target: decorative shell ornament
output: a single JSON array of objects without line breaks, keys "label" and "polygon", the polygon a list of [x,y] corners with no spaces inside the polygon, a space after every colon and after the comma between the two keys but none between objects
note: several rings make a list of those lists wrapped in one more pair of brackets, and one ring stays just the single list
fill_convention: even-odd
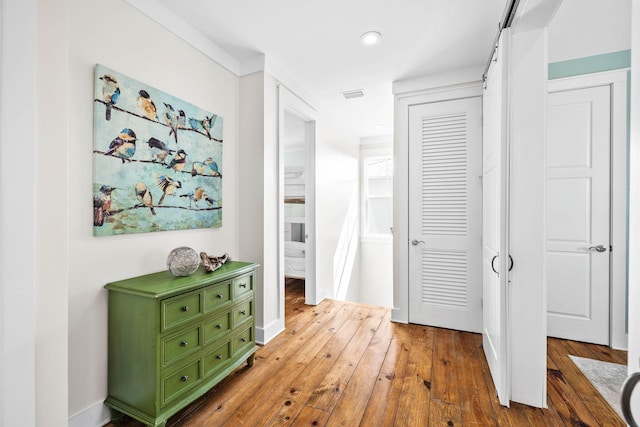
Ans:
[{"label": "decorative shell ornament", "polygon": [[195,272],[198,268],[200,263],[200,259],[196,251],[189,247],[177,247],[170,252],[167,258],[167,266],[170,272],[175,276],[188,276]]}]

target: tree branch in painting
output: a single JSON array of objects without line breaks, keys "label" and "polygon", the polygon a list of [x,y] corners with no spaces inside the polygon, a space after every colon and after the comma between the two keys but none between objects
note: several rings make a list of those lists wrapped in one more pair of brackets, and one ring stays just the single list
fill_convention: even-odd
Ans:
[{"label": "tree branch in painting", "polygon": [[[186,125],[178,125],[175,130],[170,125],[157,120],[153,120],[147,117],[128,110],[124,109],[100,99],[94,99],[94,102],[101,103],[110,110],[115,110],[132,115],[141,119],[170,128],[172,133],[176,131],[176,130],[193,132],[197,133],[209,139],[210,140],[222,143],[222,139],[213,138],[208,131],[207,127],[202,125],[205,120],[198,120],[191,118],[189,120],[191,127],[186,127]],[[175,137],[177,141],[177,135]]]},{"label": "tree branch in painting", "polygon": [[[202,162],[192,162],[192,170],[174,170],[174,172],[186,174],[193,176],[197,176],[217,178],[222,178],[222,174],[220,172],[211,170],[210,168],[208,169],[201,167],[201,165],[206,165],[207,161]],[[140,159],[124,159],[128,162],[138,162],[142,163],[155,164],[169,168],[170,165],[163,161],[158,161],[154,159],[150,160]],[[99,154],[118,159],[123,160],[122,158],[114,154],[107,154],[107,152],[99,150],[93,150],[93,154]]]}]

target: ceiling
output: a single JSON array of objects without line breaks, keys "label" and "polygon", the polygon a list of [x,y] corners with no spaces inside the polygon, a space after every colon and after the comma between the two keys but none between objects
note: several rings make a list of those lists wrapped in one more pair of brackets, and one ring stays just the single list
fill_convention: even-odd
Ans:
[{"label": "ceiling", "polygon": [[[392,82],[476,66],[481,70],[486,62],[507,0],[326,0],[320,1],[298,0],[157,0],[241,62],[262,54],[273,61],[311,95],[320,107],[329,111],[360,137],[387,135],[393,133],[393,105]],[[372,30],[382,33],[383,37],[377,46],[364,46],[360,41],[360,34]],[[365,97],[345,101],[340,92],[363,89]]]}]

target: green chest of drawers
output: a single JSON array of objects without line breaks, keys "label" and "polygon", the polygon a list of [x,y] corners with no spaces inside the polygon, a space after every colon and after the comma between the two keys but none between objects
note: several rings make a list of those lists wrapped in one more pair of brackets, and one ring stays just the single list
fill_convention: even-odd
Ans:
[{"label": "green chest of drawers", "polygon": [[113,422],[120,422],[124,413],[150,426],[163,426],[169,417],[202,395],[245,361],[251,366],[257,349],[255,344],[254,293],[253,277],[257,264],[229,261],[213,273],[206,272],[202,267],[189,277],[175,277],[166,271],[107,284],[105,288],[109,290],[108,351],[108,396],[105,402],[110,409]]}]

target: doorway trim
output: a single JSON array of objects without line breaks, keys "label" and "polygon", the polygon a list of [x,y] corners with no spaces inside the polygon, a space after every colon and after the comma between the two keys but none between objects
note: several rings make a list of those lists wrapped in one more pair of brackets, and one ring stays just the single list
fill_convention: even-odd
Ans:
[{"label": "doorway trim", "polygon": [[297,116],[305,122],[305,206],[305,226],[306,240],[305,267],[305,304],[316,305],[324,299],[324,295],[320,295],[316,282],[316,209],[315,205],[316,183],[315,161],[316,157],[316,111],[304,101],[280,83],[278,87],[278,192],[278,268],[279,318],[285,321],[284,302],[285,293],[284,262],[284,160],[285,111]]},{"label": "doorway trim", "polygon": [[470,73],[461,77],[469,80],[463,83],[455,80],[438,79],[434,80],[434,84],[445,84],[431,89],[415,91],[409,91],[412,87],[407,83],[403,84],[395,83],[394,91],[400,89],[408,92],[395,92],[395,103],[396,109],[394,123],[395,123],[393,151],[394,170],[393,235],[393,307],[391,313],[392,321],[400,323],[409,323],[409,196],[408,192],[409,184],[408,166],[409,162],[409,111],[411,106],[423,104],[482,96],[482,82],[472,80],[479,73]]},{"label": "doorway trim", "polygon": [[617,349],[628,349],[627,318],[627,238],[628,230],[627,223],[628,173],[627,169],[628,157],[628,128],[627,124],[628,110],[628,70],[617,70],[613,71],[549,80],[548,85],[548,93],[555,92],[580,89],[601,86],[610,86],[611,91],[611,244],[613,249],[610,253],[611,258],[610,279],[610,347]]}]

